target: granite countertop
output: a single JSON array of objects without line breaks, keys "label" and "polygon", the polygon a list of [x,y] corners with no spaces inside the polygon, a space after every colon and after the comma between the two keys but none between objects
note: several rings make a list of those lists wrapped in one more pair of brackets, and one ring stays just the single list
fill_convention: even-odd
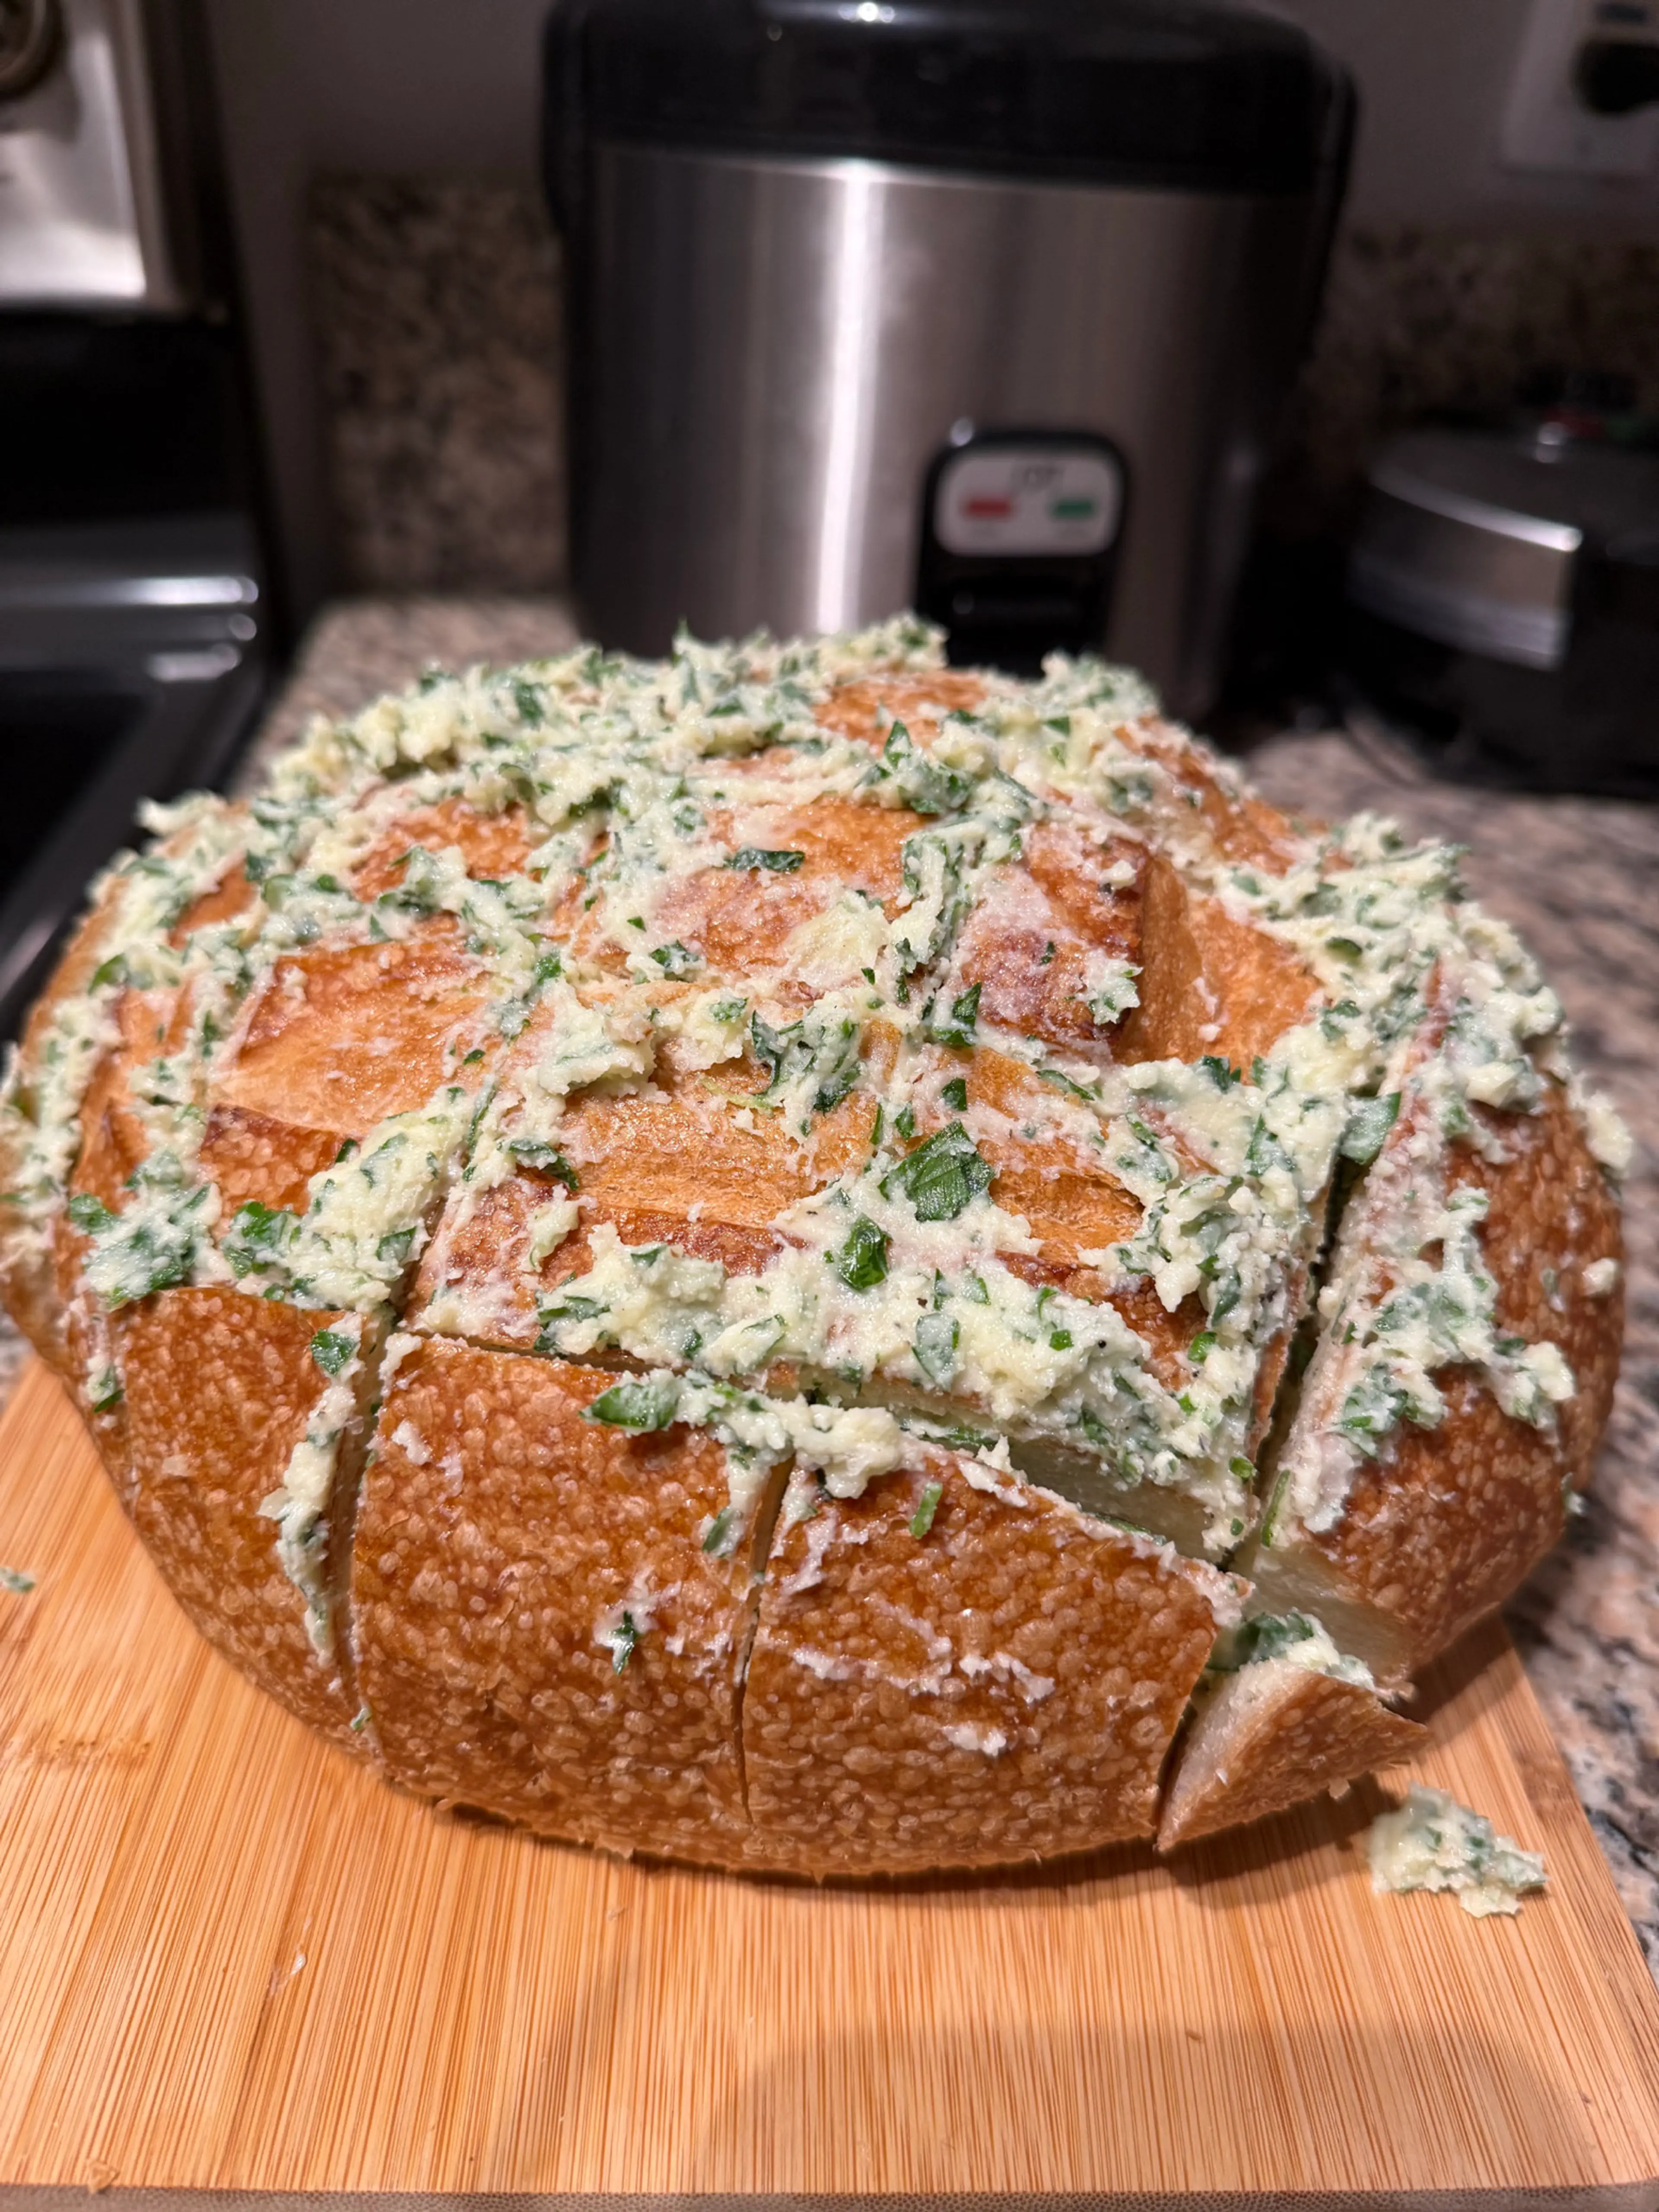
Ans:
[{"label": "granite countertop", "polygon": [[[1588,1510],[1507,1610],[1510,1625],[1650,1963],[1659,1976],[1659,811],[1615,802],[1514,797],[1436,783],[1379,732],[1276,736],[1251,754],[1248,769],[1264,794],[1288,811],[1331,817],[1365,808],[1389,812],[1415,835],[1451,839],[1468,848],[1465,871],[1471,891],[1522,932],[1565,1003],[1584,1073],[1611,1095],[1636,1136],[1638,1155],[1626,1192],[1628,1319],[1624,1370]],[[575,640],[568,608],[551,598],[343,602],[319,617],[244,772],[251,779],[269,751],[295,737],[313,712],[345,713],[434,664],[501,663],[562,650]]]}]

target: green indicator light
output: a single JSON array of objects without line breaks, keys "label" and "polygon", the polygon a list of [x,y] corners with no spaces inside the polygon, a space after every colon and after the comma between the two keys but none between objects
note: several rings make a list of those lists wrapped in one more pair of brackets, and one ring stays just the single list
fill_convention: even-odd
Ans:
[{"label": "green indicator light", "polygon": [[1054,519],[1066,520],[1088,519],[1096,513],[1096,502],[1092,498],[1084,497],[1060,498],[1052,502],[1049,513]]}]

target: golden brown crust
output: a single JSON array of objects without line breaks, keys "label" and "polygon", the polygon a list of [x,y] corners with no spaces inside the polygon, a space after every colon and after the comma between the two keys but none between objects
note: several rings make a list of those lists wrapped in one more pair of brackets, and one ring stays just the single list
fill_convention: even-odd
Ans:
[{"label": "golden brown crust", "polygon": [[[579,1173],[583,1224],[535,1269],[526,1263],[532,1218],[566,1187],[548,1173],[523,1170],[489,1191],[453,1191],[420,1267],[409,1310],[411,1323],[502,1348],[531,1349],[541,1332],[538,1307],[592,1265],[592,1231],[605,1224],[631,1246],[668,1241],[693,1256],[719,1261],[735,1274],[761,1273],[787,1239],[774,1224],[787,1206],[823,1187],[868,1146],[874,1113],[868,1094],[856,1093],[816,1122],[811,1146],[801,1146],[766,1115],[748,1132],[734,1126],[705,1086],[737,1097],[761,1091],[764,1073],[749,1052],[709,1075],[677,1070],[671,1045],[662,1056],[651,1094],[576,1101],[565,1124],[567,1150]],[[1080,1255],[1106,1251],[1136,1231],[1142,1210],[1093,1150],[1022,1136],[1023,1117],[1042,1110],[1052,1094],[1024,1064],[983,1046],[972,1055],[919,1054],[918,1097],[954,1075],[966,1082],[969,1102],[1002,1118],[980,1141],[995,1172],[989,1194],[997,1204],[1026,1220],[1041,1253],[1003,1255],[1010,1273],[1115,1308],[1145,1343],[1155,1373],[1166,1382],[1185,1380],[1187,1350],[1206,1325],[1196,1297],[1167,1311],[1147,1280],[1103,1273]],[[502,1067],[505,1085],[544,1047],[545,1018],[536,1018]],[[943,1124],[953,1109],[923,1104],[916,1120],[919,1136]],[[878,1031],[869,1045],[872,1057],[884,1048]]]},{"label": "golden brown crust", "polygon": [[1164,721],[1121,725],[1116,733],[1128,749],[1158,763],[1195,805],[1194,811],[1219,858],[1236,865],[1255,864],[1276,873],[1294,864],[1298,855],[1297,838],[1287,817],[1255,795],[1229,788],[1213,764],[1214,757],[1191,744],[1182,729]]},{"label": "golden brown crust", "polygon": [[418,845],[432,852],[459,849],[469,876],[477,878],[499,878],[523,872],[536,840],[532,825],[521,806],[509,806],[495,814],[483,814],[461,799],[450,799],[431,806],[411,809],[399,816],[365,855],[352,875],[353,890],[360,898],[373,898],[397,888],[404,880],[410,848]]},{"label": "golden brown crust", "polygon": [[1325,1790],[1334,1790],[1376,1767],[1409,1758],[1428,1740],[1428,1730],[1386,1707],[1372,1691],[1280,1660],[1259,1662],[1224,1680],[1207,1698],[1179,1750],[1177,1765],[1167,1790],[1157,1838],[1159,1851],[1276,1814]]},{"label": "golden brown crust", "polygon": [[347,1134],[345,1130],[297,1128],[283,1121],[237,1106],[219,1103],[210,1110],[199,1157],[202,1168],[217,1183],[226,1211],[230,1213],[250,1201],[301,1213],[306,1209],[310,1178],[335,1162]]},{"label": "golden brown crust", "polygon": [[317,948],[279,961],[246,1015],[234,1067],[218,1084],[216,1103],[249,1110],[295,1127],[362,1136],[386,1117],[424,1105],[469,1049],[490,1040],[478,963],[459,948],[447,921],[428,925],[405,942]]},{"label": "golden brown crust", "polygon": [[[1009,1055],[982,1046],[969,1058],[939,1054],[939,1076],[961,1075],[970,1103],[1001,1118],[981,1129],[981,1148],[995,1171],[989,1194],[1000,1207],[1024,1219],[1041,1247],[1038,1255],[1003,1255],[1008,1271],[1035,1285],[1049,1284],[1089,1301],[1111,1304],[1145,1343],[1153,1370],[1164,1382],[1183,1375],[1186,1350],[1206,1327],[1203,1309],[1196,1298],[1184,1299],[1173,1312],[1165,1309],[1146,1278],[1127,1278],[1108,1261],[1105,1273],[1083,1254],[1105,1254],[1135,1234],[1143,1210],[1093,1147],[1070,1145],[1047,1131],[1035,1139],[1024,1133],[1034,1120],[1039,1129],[1048,1091],[1040,1075]],[[943,1109],[925,1109],[917,1127],[925,1132],[947,1118]]]},{"label": "golden brown crust", "polygon": [[20,1053],[26,1069],[36,1063],[44,1036],[58,1006],[84,990],[104,956],[104,947],[119,886],[111,879],[105,884],[70,938],[58,965],[25,1018],[20,1039]]},{"label": "golden brown crust", "polygon": [[118,1375],[118,1317],[109,1315],[84,1282],[83,1269],[88,1241],[62,1215],[51,1223],[50,1243],[54,1283],[53,1308],[60,1326],[61,1362],[52,1362],[79,1409],[125,1510],[131,1513],[135,1492],[128,1411],[124,1395],[112,1395],[112,1380]]},{"label": "golden brown crust", "polygon": [[[980,1017],[1065,1049],[1087,1047],[1109,1036],[1121,1016],[1097,1017],[1091,1010],[1093,963],[1099,957],[1122,960],[1138,969],[1143,959],[1142,895],[1146,849],[1100,823],[1091,837],[1075,812],[1062,823],[1036,824],[1024,837],[1021,863],[993,871],[963,933],[957,964],[961,983],[980,988]],[[1125,866],[1134,871],[1127,884],[1103,880],[1108,871]]]},{"label": "golden brown crust", "polygon": [[[562,1124],[562,1148],[580,1181],[583,1228],[534,1270],[526,1262],[531,1218],[565,1187],[548,1174],[525,1169],[493,1189],[476,1193],[463,1183],[453,1190],[421,1266],[409,1310],[411,1322],[422,1327],[431,1300],[446,1288],[465,1310],[465,1334],[490,1345],[529,1347],[538,1336],[537,1298],[588,1266],[591,1233],[601,1223],[613,1226],[627,1244],[671,1240],[697,1256],[719,1257],[737,1273],[758,1272],[778,1247],[773,1222],[787,1206],[821,1188],[868,1149],[875,1105],[867,1091],[857,1091],[815,1121],[810,1142],[798,1142],[771,1114],[759,1113],[746,1130],[732,1120],[727,1101],[762,1093],[768,1076],[750,1049],[709,1071],[689,1066],[670,1039],[660,1050],[650,1089],[619,1096],[576,1096]],[[539,1008],[501,1062],[501,1085],[510,1092],[546,1049],[554,1017]],[[875,1068],[891,1054],[891,1034],[875,1024],[865,1040],[866,1065]]]},{"label": "golden brown crust", "polygon": [[82,1144],[70,1182],[72,1191],[90,1194],[114,1211],[125,1204],[128,1179],[147,1154],[148,1144],[129,1086],[133,1073],[156,1056],[178,1048],[188,1012],[173,992],[127,990],[120,993],[113,1008],[120,1041],[116,1049],[104,1055],[94,1070],[81,1109]]},{"label": "golden brown crust", "polygon": [[[614,1376],[431,1340],[404,1357],[386,1395],[358,1515],[352,1583],[359,1680],[389,1773],[419,1794],[483,1808],[552,1835],[728,1864],[741,1856],[746,1832],[737,1737],[738,1680],[750,1606],[750,1526],[732,1528],[728,1558],[702,1548],[728,1494],[722,1453],[707,1436],[683,1431],[637,1436],[581,1418]],[[635,1633],[621,1669],[616,1664],[625,1613]]]},{"label": "golden brown crust", "polygon": [[1192,1062],[1210,1053],[1245,1071],[1286,1031],[1306,1018],[1320,995],[1315,978],[1297,953],[1276,939],[1234,920],[1217,901],[1191,891],[1169,859],[1154,852],[1144,876],[1144,963],[1138,985],[1140,1005],[1124,1020],[1114,1045],[1115,1054],[1126,1063],[1175,1058]]},{"label": "golden brown crust", "polygon": [[[787,968],[789,934],[830,907],[844,890],[858,890],[891,909],[902,886],[902,849],[905,840],[922,827],[922,817],[902,810],[879,809],[830,794],[797,806],[756,806],[711,816],[708,828],[733,848],[800,854],[799,864],[785,872],[718,865],[689,875],[673,885],[659,908],[660,933],[700,949],[705,980],[750,975]],[[625,965],[623,951],[577,923],[570,937],[578,950],[613,968]]]},{"label": "golden brown crust", "polygon": [[885,672],[840,683],[814,714],[820,726],[874,748],[884,743],[893,721],[900,721],[915,734],[924,738],[935,735],[941,721],[951,713],[975,709],[987,696],[984,678],[969,671],[939,670],[918,672]]},{"label": "golden brown crust", "polygon": [[[742,1716],[754,1856],[806,1875],[979,1865],[1081,1850],[1153,1829],[1159,1769],[1189,1692],[1211,1649],[1224,1578],[1035,1490],[1012,1485],[997,1496],[971,1486],[959,1462],[942,1453],[926,1474],[886,1479],[853,1503],[823,1499],[812,1518],[781,1526],[768,1564]],[[930,1527],[915,1533],[933,1484],[939,1486]]]},{"label": "golden brown crust", "polygon": [[[362,1747],[350,1725],[355,1711],[336,1652],[319,1652],[308,1629],[307,1601],[278,1561],[274,1522],[259,1509],[282,1486],[290,1457],[329,1383],[311,1354],[313,1337],[348,1317],[254,1300],[230,1289],[191,1288],[164,1291],[133,1306],[120,1317],[121,1353],[136,1486],[131,1513],[139,1533],[186,1613],[207,1639],[294,1714],[351,1748]],[[334,1526],[349,1534],[349,1498],[337,1494],[331,1509]],[[337,1557],[323,1569],[325,1581],[337,1577]],[[337,1491],[350,1481],[349,1455]]]},{"label": "golden brown crust", "polygon": [[[240,861],[236,862],[212,888],[193,901],[170,933],[168,941],[176,947],[183,945],[195,931],[213,923],[227,921],[243,912],[255,902],[255,891]],[[232,809],[233,813],[241,813],[241,809]]]},{"label": "golden brown crust", "polygon": [[[1486,1263],[1497,1283],[1496,1316],[1499,1327],[1533,1343],[1547,1340],[1558,1345],[1574,1374],[1576,1394],[1558,1412],[1559,1453],[1576,1488],[1588,1486],[1592,1454],[1609,1417],[1624,1329],[1623,1241],[1619,1209],[1606,1176],[1590,1154],[1580,1119],[1563,1084],[1547,1079],[1536,1115],[1504,1115],[1477,1109],[1483,1126],[1509,1157],[1491,1164],[1468,1146],[1454,1146],[1449,1169],[1449,1185],[1475,1184],[1490,1195],[1481,1239]],[[1586,1268],[1609,1259],[1618,1264],[1618,1278],[1611,1291],[1592,1296],[1584,1287]]]}]

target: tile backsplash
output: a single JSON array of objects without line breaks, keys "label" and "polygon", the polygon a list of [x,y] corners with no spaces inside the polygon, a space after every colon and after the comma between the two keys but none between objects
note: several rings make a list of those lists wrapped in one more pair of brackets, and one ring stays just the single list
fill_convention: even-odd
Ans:
[{"label": "tile backsplash", "polygon": [[[558,586],[565,575],[559,250],[534,187],[402,178],[329,176],[313,185],[309,240],[342,581],[355,590],[535,592]],[[1430,409],[1501,407],[1528,372],[1554,367],[1628,375],[1644,407],[1659,413],[1659,244],[1571,236],[1374,228],[1345,233],[1334,255],[1320,334],[1291,408],[1285,448],[1268,487],[1264,512],[1277,532],[1302,538],[1339,529],[1366,459],[1381,437]]]}]

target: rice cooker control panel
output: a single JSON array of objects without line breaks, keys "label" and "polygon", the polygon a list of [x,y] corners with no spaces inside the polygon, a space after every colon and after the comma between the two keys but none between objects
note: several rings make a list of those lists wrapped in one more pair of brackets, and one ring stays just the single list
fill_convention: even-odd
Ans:
[{"label": "rice cooker control panel", "polygon": [[1113,562],[1122,526],[1127,483],[1122,456],[1109,440],[1092,432],[981,431],[962,424],[929,467],[924,484],[916,599],[919,611],[946,628],[952,660],[1000,665],[1018,673],[1035,673],[1048,652],[1098,650],[1103,642]]}]

